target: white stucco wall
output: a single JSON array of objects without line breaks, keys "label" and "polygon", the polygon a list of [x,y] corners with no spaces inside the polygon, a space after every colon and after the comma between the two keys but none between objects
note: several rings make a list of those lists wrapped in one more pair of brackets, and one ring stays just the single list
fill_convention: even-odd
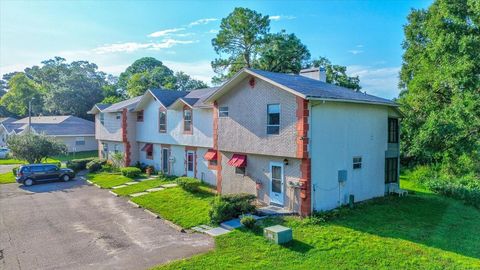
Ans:
[{"label": "white stucco wall", "polygon": [[[121,153],[124,153],[124,146],[122,142],[114,141],[98,140],[99,153],[101,153],[103,149],[102,146],[103,143],[107,144],[108,148],[109,155],[112,153],[114,153],[115,146],[117,147],[117,151]],[[101,158],[107,158],[103,156],[102,156]]]},{"label": "white stucco wall", "polygon": [[149,96],[150,99],[148,104],[144,109],[144,122],[136,122],[136,133],[138,141],[164,144],[196,146],[209,148],[213,147],[213,139],[212,135],[213,131],[213,109],[205,109],[193,108],[193,134],[184,134],[183,129],[183,110],[179,109],[177,110],[169,109],[167,112],[167,133],[160,133],[158,124],[160,103]]},{"label": "white stucco wall", "polygon": [[[327,210],[348,203],[348,196],[352,193],[355,197],[355,202],[384,195],[385,152],[388,146],[387,141],[388,108],[381,106],[348,103],[330,102],[323,103],[317,102],[311,104],[310,133],[310,150],[312,165],[312,207],[316,210]],[[347,180],[343,186],[338,183],[338,170],[347,170]],[[362,169],[353,169],[353,160],[354,156],[362,156]]]},{"label": "white stucco wall", "polygon": [[[202,148],[198,147],[195,152],[196,154],[196,178],[197,178],[211,185],[216,185],[216,170],[208,169],[208,161],[204,160],[204,156],[208,149],[209,148]],[[170,174],[174,175],[179,176],[185,175],[186,172],[185,167],[186,154],[184,146],[174,145],[165,146],[170,149],[170,155],[174,157],[174,162],[170,164]],[[154,166],[156,170],[160,170],[162,162],[161,152],[162,146],[161,144],[153,144],[153,159],[146,159],[146,152],[141,150],[145,144],[145,142],[141,142],[139,145],[139,158],[140,162],[145,164]]]},{"label": "white stucco wall", "polygon": [[95,115],[95,139],[99,140],[121,141],[122,137],[121,122],[122,124],[121,115],[119,111],[120,119],[116,119],[117,113],[104,113],[104,124],[102,125],[100,121],[100,113]]}]

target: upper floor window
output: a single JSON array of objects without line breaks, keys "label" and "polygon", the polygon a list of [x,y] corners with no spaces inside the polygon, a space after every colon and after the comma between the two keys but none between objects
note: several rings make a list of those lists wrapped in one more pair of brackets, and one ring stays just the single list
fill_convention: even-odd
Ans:
[{"label": "upper floor window", "polygon": [[388,143],[398,143],[399,137],[399,132],[398,119],[394,118],[388,118]]},{"label": "upper floor window", "polygon": [[362,166],[362,157],[353,157],[353,169],[360,169]]},{"label": "upper floor window", "polygon": [[217,116],[222,117],[228,117],[229,112],[228,111],[228,107],[224,106],[226,107],[219,107],[219,115]]},{"label": "upper floor window", "polygon": [[75,145],[79,146],[81,145],[85,145],[85,137],[76,137]]},{"label": "upper floor window", "polygon": [[144,118],[144,111],[142,110],[140,111],[138,111],[137,114],[137,122],[143,122]]},{"label": "upper floor window", "polygon": [[183,115],[184,129],[184,133],[192,133],[192,111],[189,107],[185,106],[184,108]]},{"label": "upper floor window", "polygon": [[160,109],[159,114],[159,132],[161,133],[165,133],[167,130],[167,111],[163,109]]},{"label": "upper floor window", "polygon": [[271,104],[267,105],[267,134],[279,134],[280,126],[280,104]]},{"label": "upper floor window", "polygon": [[100,118],[100,122],[103,126],[105,121],[105,117],[104,113],[100,113],[99,118]]},{"label": "upper floor window", "polygon": [[121,118],[121,113],[116,113],[116,120],[120,120]]}]

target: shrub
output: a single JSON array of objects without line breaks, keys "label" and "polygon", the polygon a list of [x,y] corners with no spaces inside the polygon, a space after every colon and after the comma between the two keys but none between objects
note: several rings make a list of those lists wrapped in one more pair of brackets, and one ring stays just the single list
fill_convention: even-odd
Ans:
[{"label": "shrub", "polygon": [[17,170],[21,167],[17,166],[13,168],[12,167],[12,172],[15,177],[17,173]]},{"label": "shrub", "polygon": [[99,171],[106,162],[105,160],[96,158],[86,164],[86,170],[87,168],[90,172],[94,172]]},{"label": "shrub", "polygon": [[249,194],[232,194],[230,195],[225,195],[217,197],[212,203],[212,207],[209,214],[210,218],[213,223],[220,223],[227,220],[238,217],[239,215],[253,212],[255,211],[255,207],[252,203],[256,196]]},{"label": "shrub", "polygon": [[125,176],[130,178],[134,178],[140,176],[141,172],[142,171],[138,168],[134,167],[124,167],[126,168],[121,168],[120,170],[123,176]]},{"label": "shrub", "polygon": [[427,182],[427,187],[434,192],[440,194],[444,196],[449,197],[456,199],[461,200],[466,204],[471,205],[477,208],[480,208],[480,184],[476,183],[479,182],[474,180],[471,182],[462,182],[462,180],[456,181],[451,181],[443,179],[444,180],[438,179]]},{"label": "shrub", "polygon": [[200,182],[199,180],[193,178],[187,177],[179,177],[181,178],[177,178],[177,184],[183,189],[190,192],[194,192],[199,190]]},{"label": "shrub", "polygon": [[91,161],[95,159],[96,158],[87,158],[83,159],[74,159],[66,162],[67,167],[75,171],[78,171],[86,169],[86,165]]},{"label": "shrub", "polygon": [[36,163],[40,163],[48,157],[59,155],[67,152],[67,146],[63,143],[56,140],[52,137],[47,136],[43,134],[28,133],[23,135],[14,135],[10,137],[7,141],[7,145],[14,157],[21,160],[26,160],[29,164]]},{"label": "shrub", "polygon": [[114,172],[115,170],[111,164],[106,163],[106,164],[101,166],[101,170],[105,172]]},{"label": "shrub", "polygon": [[251,216],[243,216],[240,221],[242,225],[249,229],[253,229],[256,225],[256,219]]}]

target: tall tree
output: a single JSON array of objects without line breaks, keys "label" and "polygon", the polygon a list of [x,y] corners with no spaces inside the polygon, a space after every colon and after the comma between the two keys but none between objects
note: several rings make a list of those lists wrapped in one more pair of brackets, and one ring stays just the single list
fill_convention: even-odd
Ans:
[{"label": "tall tree", "polygon": [[349,76],[346,74],[347,68],[344,66],[331,64],[333,63],[325,57],[320,57],[312,61],[311,66],[324,68],[326,71],[326,82],[329,83],[348,88],[356,90],[360,90],[361,89],[359,77],[357,76]]},{"label": "tall tree", "polygon": [[292,73],[299,73],[303,66],[305,66],[310,57],[310,53],[306,46],[293,34],[287,34],[283,29],[281,32],[267,35],[265,41],[260,50],[260,57],[255,67],[261,69],[275,72]]},{"label": "tall tree", "polygon": [[208,87],[209,86],[202,81],[193,79],[189,75],[185,73],[180,71],[175,73],[175,78],[176,80],[175,85],[175,89],[181,91],[186,91],[204,88]]},{"label": "tall tree", "polygon": [[[434,162],[455,167],[455,160],[467,158],[475,164],[480,164],[480,24],[480,3],[475,0],[437,0],[426,10],[412,10],[408,17],[408,24],[404,27],[405,37],[403,44],[404,51],[402,68],[400,74],[400,86],[402,90],[399,99],[405,115],[402,125],[402,151],[406,157],[421,163]],[[477,171],[480,175],[480,165],[477,165]]]},{"label": "tall tree", "polygon": [[3,106],[10,112],[15,115],[22,117],[28,115],[29,102],[32,101],[32,112],[40,112],[42,109],[41,103],[42,105],[43,96],[42,98],[43,91],[41,86],[31,79],[27,77],[25,73],[16,73],[8,82],[8,87],[9,91],[1,98],[0,103]]},{"label": "tall tree", "polygon": [[219,32],[212,42],[213,47],[216,53],[221,57],[216,59],[211,64],[213,69],[219,75],[213,80],[218,82],[223,80],[228,76],[230,76],[239,70],[244,67],[252,67],[260,48],[264,42],[264,39],[269,32],[269,27],[270,21],[268,17],[247,8],[236,7],[227,17],[222,19]]}]

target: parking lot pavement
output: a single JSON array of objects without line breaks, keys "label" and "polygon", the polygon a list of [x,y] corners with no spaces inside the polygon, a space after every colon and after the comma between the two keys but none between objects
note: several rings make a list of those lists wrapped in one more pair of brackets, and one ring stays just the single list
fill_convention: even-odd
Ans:
[{"label": "parking lot pavement", "polygon": [[203,234],[181,233],[173,229],[160,220],[155,219],[140,209],[134,208],[124,199],[111,196],[108,192],[86,184],[82,179],[68,182],[59,182],[35,185],[27,188],[16,184],[8,184],[0,185],[0,269],[145,269],[155,265],[205,252],[213,248],[213,239]]}]

